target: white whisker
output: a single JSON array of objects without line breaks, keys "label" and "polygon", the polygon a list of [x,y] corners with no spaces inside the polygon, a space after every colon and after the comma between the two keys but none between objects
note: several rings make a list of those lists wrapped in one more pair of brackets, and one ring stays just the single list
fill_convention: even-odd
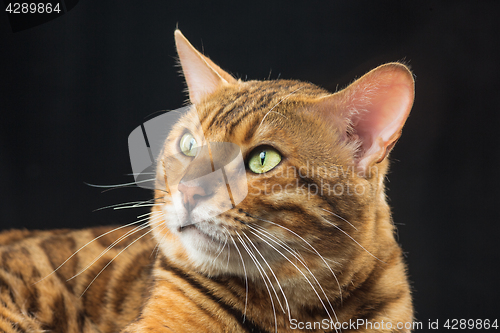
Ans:
[{"label": "white whisker", "polygon": [[[253,226],[249,225],[249,227],[254,228],[259,228],[259,230],[267,235],[267,237],[271,237],[274,241],[282,247],[293,253],[299,258],[300,258],[303,264],[307,265],[306,261],[302,256],[302,254],[288,245],[283,241],[273,235],[262,226],[256,224]],[[311,253],[315,253],[310,250],[304,247],[305,250]]]},{"label": "white whisker", "polygon": [[[156,242],[155,247],[153,248],[151,253],[150,256],[151,257],[156,250],[156,252],[155,257],[156,259],[160,250],[160,245],[164,240],[167,235],[168,234],[164,234],[160,240]],[[159,231],[160,233],[167,228],[166,224],[164,224],[162,229]],[[154,238],[154,235],[153,236]]]},{"label": "white whisker", "polygon": [[159,212],[150,212],[137,216],[138,219],[139,217],[139,219],[152,214],[157,213]]},{"label": "white whisker", "polygon": [[123,235],[121,236],[111,244],[104,250],[91,262],[83,269],[82,270],[66,280],[67,281],[69,281],[77,277],[83,273],[88,269],[101,258],[108,252],[116,245],[129,236],[148,227],[148,223],[146,222],[135,228],[129,231]]},{"label": "white whisker", "polygon": [[[149,226],[150,221],[148,219],[150,218],[146,218],[141,220],[140,221],[140,222],[145,221],[147,222],[145,222],[131,230],[130,230],[126,233],[117,239],[104,250],[101,253],[98,257],[94,259],[94,260],[78,273],[66,280],[69,281],[75,278],[80,275],[88,269],[115,246],[119,243],[124,239],[130,236],[135,233],[145,229]],[[151,218],[151,222],[156,220],[162,216],[158,216],[152,219]]]},{"label": "white whisker", "polygon": [[245,322],[246,316],[247,307],[248,299],[248,280],[247,273],[244,261],[240,251],[233,237],[229,234],[229,236],[231,239],[240,257],[243,267],[245,278],[245,284],[246,288],[245,301],[244,314],[243,323]]},{"label": "white whisker", "polygon": [[365,251],[369,254],[374,258],[385,264],[386,263],[374,255],[369,251],[365,248],[357,241],[355,239],[342,229],[333,223],[323,218],[326,222],[330,224],[343,233],[347,236],[363,249]]},{"label": "white whisker", "polygon": [[150,178],[152,179],[148,179],[139,181],[130,182],[128,183],[109,185],[102,185],[92,184],[84,182],[87,185],[92,187],[103,188],[116,188],[133,185],[141,183],[151,182],[157,178]]},{"label": "white whisker", "polygon": [[139,173],[132,173],[124,174],[127,176],[145,175],[154,175],[157,173],[155,172],[143,172]]},{"label": "white whisker", "polygon": [[[322,255],[306,240],[304,238],[288,228],[274,222],[268,220],[262,219],[256,216],[250,215],[252,217],[261,221],[266,222],[279,227],[291,233],[295,236],[297,237],[309,246],[313,251],[316,255],[318,255],[329,269],[338,284],[341,301],[342,299],[342,293],[341,286],[337,278],[336,274],[335,274],[330,266]],[[337,264],[339,264],[340,263],[333,261]]]},{"label": "white whisker", "polygon": [[[278,279],[275,274],[271,267],[267,261],[262,254],[251,240],[244,232],[243,234],[247,239],[250,245],[252,246],[262,259],[270,271],[276,281],[278,286],[279,286],[287,304],[288,311],[289,311],[287,298],[283,291]],[[268,278],[274,293],[283,312],[283,313],[287,313],[286,312],[284,308],[272,283],[269,277]]]},{"label": "white whisker", "polygon": [[[333,320],[327,308],[316,289],[311,282],[307,277],[304,272],[297,267],[290,259],[268,242],[254,232],[250,231],[253,234],[264,242],[285,258],[286,260],[296,268],[298,272],[302,274],[313,290],[318,298],[329,318]],[[309,273],[313,278],[318,285],[330,306],[337,322],[338,322],[338,317],[337,319],[336,313],[326,293],[319,282],[315,276],[305,264],[304,266]]]},{"label": "white whisker", "polygon": [[[268,283],[264,277],[265,272],[263,272],[263,269],[255,256],[255,255],[251,249],[247,246],[242,238],[239,233],[237,233],[237,237],[239,238],[241,244],[248,254],[250,258],[251,258],[260,274],[263,281],[268,292],[272,307],[274,316],[275,326],[275,330],[277,333],[277,324],[276,311],[272,295],[268,285]],[[267,278],[267,273],[266,276]]]},{"label": "white whisker", "polygon": [[103,207],[96,209],[92,212],[94,212],[102,210],[109,208],[112,208],[126,205],[131,204],[142,204],[149,203],[149,202],[157,200],[159,198],[153,198],[153,199],[142,201],[135,201],[123,203],[116,204]]},{"label": "white whisker", "polygon": [[128,245],[122,250],[112,259],[106,264],[94,278],[85,289],[80,296],[80,299],[90,287],[93,283],[108,266],[122,253],[132,245],[139,240],[159,226],[156,226],[156,227],[150,230],[138,238]]},{"label": "white whisker", "polygon": [[339,215],[328,210],[321,208],[323,210],[335,216],[344,221],[350,225],[356,230],[359,230],[356,227],[347,220]]},{"label": "white whisker", "polygon": [[217,258],[218,258],[225,248],[225,247],[227,244],[227,242],[228,238],[226,234],[224,234],[225,236],[225,242],[222,244],[220,244],[218,249],[216,253],[217,253],[216,257],[213,259],[214,263]]},{"label": "white whisker", "polygon": [[[261,126],[264,120],[265,120],[269,113],[271,113],[275,107],[276,107],[280,104],[287,99],[297,91],[303,88],[304,87],[300,87],[298,88],[283,98],[268,111],[263,118],[260,123],[257,129]],[[273,112],[285,117],[283,118],[287,118],[285,116],[277,112]]]},{"label": "white whisker", "polygon": [[162,203],[158,203],[160,204],[148,204],[136,205],[128,206],[116,207],[112,208],[115,210],[126,209],[134,208],[147,207],[160,206],[164,204]]},{"label": "white whisker", "polygon": [[36,284],[42,281],[53,274],[58,270],[72,258],[82,250],[89,245],[99,239],[115,231],[131,226],[135,224],[140,223],[145,220],[138,220],[122,226],[118,227],[100,235],[87,243],[81,247],[76,251],[62,263],[49,274],[43,278],[33,284]]}]

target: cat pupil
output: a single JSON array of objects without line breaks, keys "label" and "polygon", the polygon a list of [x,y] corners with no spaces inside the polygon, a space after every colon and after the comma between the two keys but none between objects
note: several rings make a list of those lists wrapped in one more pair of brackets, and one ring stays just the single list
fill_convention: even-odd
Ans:
[{"label": "cat pupil", "polygon": [[266,156],[266,152],[264,151],[263,150],[260,154],[260,157],[261,165],[264,165],[265,160]]},{"label": "cat pupil", "polygon": [[196,142],[194,138],[192,138],[189,143],[189,151],[191,151]]}]

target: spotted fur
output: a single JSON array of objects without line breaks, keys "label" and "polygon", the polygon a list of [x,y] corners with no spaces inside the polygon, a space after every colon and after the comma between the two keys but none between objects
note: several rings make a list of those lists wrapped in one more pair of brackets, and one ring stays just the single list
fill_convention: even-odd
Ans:
[{"label": "spotted fur", "polygon": [[[384,181],[389,162],[386,156],[399,136],[413,99],[413,79],[405,65],[395,63],[381,66],[343,91],[333,94],[310,83],[286,80],[244,82],[233,78],[193,48],[180,33],[176,32],[178,51],[192,102],[202,128],[193,128],[192,114],[181,119],[165,142],[156,177],[155,201],[147,227],[98,228],[81,230],[33,231],[12,230],[0,234],[0,332],[206,332],[410,332],[406,328],[396,329],[397,323],[409,323],[413,318],[411,294],[401,249],[394,237],[395,230],[385,196]],[[196,221],[195,217],[219,202],[220,191],[198,195],[195,207],[187,208],[186,214],[195,220],[193,227],[184,228],[186,221],[172,214],[174,200],[188,200],[183,192],[177,198],[168,184],[182,183],[187,171],[166,174],[180,161],[172,160],[181,134],[190,130],[195,136],[201,129],[209,142],[232,142],[239,146],[245,160],[254,149],[263,145],[272,147],[282,154],[279,166],[261,175],[246,171],[249,193],[242,202],[218,216]],[[378,106],[377,94],[392,94],[393,89],[398,94],[409,91],[405,106],[392,132],[371,140],[371,122],[377,127],[379,122],[365,115]],[[319,326],[313,323],[345,323],[362,319],[373,323],[390,322],[393,329],[341,328]],[[311,329],[293,329],[297,323],[312,323]],[[263,191],[274,187],[281,191]]]}]

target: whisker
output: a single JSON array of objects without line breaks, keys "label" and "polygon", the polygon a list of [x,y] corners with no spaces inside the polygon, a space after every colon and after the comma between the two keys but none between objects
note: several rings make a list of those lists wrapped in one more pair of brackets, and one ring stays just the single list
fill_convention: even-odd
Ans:
[{"label": "whisker", "polygon": [[[277,252],[281,255],[291,264],[296,268],[298,272],[302,274],[311,287],[315,293],[331,321],[333,320],[326,306],[315,288],[312,283],[302,271],[286,256],[272,245],[254,232],[250,230],[250,232],[260,239]],[[320,283],[315,276],[305,264],[304,266],[306,269],[313,278],[318,285],[329,304],[332,311],[337,322],[338,322],[338,319],[331,303]]]},{"label": "whisker", "polygon": [[[339,287],[339,291],[341,300],[342,300],[342,293],[341,286],[336,276],[331,267],[320,253],[306,240],[301,236],[296,233],[290,229],[283,226],[274,222],[257,217],[247,213],[250,216],[256,219],[261,221],[266,222],[279,227],[291,233],[295,236],[297,237],[309,246],[313,251],[316,255],[318,255],[325,264],[329,269],[336,281]],[[340,263],[336,262],[334,263],[338,264]]]},{"label": "whisker", "polygon": [[139,240],[154,230],[157,226],[156,227],[150,230],[138,238],[128,245],[122,250],[112,259],[106,264],[94,278],[89,284],[86,288],[82,293],[79,298],[81,298],[90,287],[93,283],[108,266],[122,253],[132,245]]},{"label": "whisker", "polygon": [[116,245],[129,236],[146,228],[147,228],[148,224],[147,222],[129,231],[120,237],[111,244],[104,250],[90,263],[83,269],[82,270],[66,280],[67,281],[69,281],[77,277],[83,273],[88,269],[115,246]]},{"label": "whisker", "polygon": [[238,232],[236,234],[240,241],[240,243],[246,251],[253,262],[254,262],[255,266],[259,272],[268,292],[270,299],[273,311],[275,324],[275,330],[277,333],[277,324],[276,311],[274,303],[271,292],[269,288],[268,283],[264,277],[263,273],[265,273],[258,262],[253,252],[245,243]]},{"label": "whisker", "polygon": [[159,213],[157,212],[150,212],[137,216],[137,218],[141,218],[155,213]]},{"label": "whisker", "polygon": [[227,258],[226,269],[228,270],[230,258],[231,253],[230,252],[231,248],[232,247],[228,246],[228,253]]},{"label": "whisker", "polygon": [[58,270],[72,258],[82,250],[89,245],[99,239],[115,231],[131,226],[135,224],[140,223],[145,220],[138,220],[122,226],[118,227],[98,236],[81,247],[70,256],[62,263],[49,274],[43,278],[33,284],[34,285],[42,281],[53,274]]},{"label": "whisker", "polygon": [[227,242],[228,238],[226,234],[224,232],[225,237],[225,241],[223,245],[219,245],[219,248],[216,253],[217,253],[216,257],[212,260],[214,261],[218,258],[225,248],[225,247],[227,244]]},{"label": "whisker", "polygon": [[386,263],[374,255],[369,251],[365,248],[357,241],[355,239],[342,229],[333,223],[322,217],[326,222],[330,224],[343,233],[347,236],[363,249],[365,251],[369,254],[374,258],[385,264]]},{"label": "whisker", "polygon": [[103,207],[96,209],[93,212],[99,211],[104,209],[117,207],[130,204],[140,204],[147,203],[160,199],[164,199],[162,198],[155,198],[151,199],[143,201],[135,201],[123,203],[116,204]]},{"label": "whisker", "polygon": [[92,184],[85,182],[83,183],[85,184],[92,187],[103,188],[116,188],[134,185],[140,183],[150,182],[156,179],[157,178],[153,178],[144,180],[138,181],[136,181],[128,183],[119,184],[109,185],[102,185]]},{"label": "whisker", "polygon": [[150,222],[155,221],[160,217],[160,216],[150,219],[146,218],[140,221],[147,221],[129,231],[117,239],[104,250],[102,251],[100,255],[96,258],[82,270],[78,273],[66,280],[69,281],[75,278],[80,275],[84,272],[89,268],[103,256],[124,239],[130,236],[135,233],[145,229],[148,227]]},{"label": "whisker", "polygon": [[112,209],[116,210],[125,209],[136,208],[147,207],[160,206],[164,204],[162,203],[158,203],[160,204],[149,204],[135,205],[129,206],[115,207]]},{"label": "whisker", "polygon": [[154,175],[157,173],[155,172],[142,172],[138,173],[130,173],[124,174],[127,176],[145,175]]},{"label": "whisker", "polygon": [[[255,228],[259,228],[261,233],[262,232],[268,235],[266,236],[271,238],[278,244],[282,247],[293,253],[303,261],[301,262],[305,265],[307,264],[305,259],[302,256],[302,254],[288,245],[283,241],[273,235],[262,226],[256,224],[253,226],[248,226]],[[315,253],[308,249],[304,247],[305,250],[311,253]]]},{"label": "whisker", "polygon": [[[157,257],[160,249],[160,245],[163,241],[165,238],[167,234],[164,234],[160,240],[161,241],[157,241],[154,248],[153,249],[150,255],[150,257],[152,256],[156,249],[155,259]],[[163,227],[160,231],[160,233],[168,227],[165,225],[163,225]]]},{"label": "whisker", "polygon": [[[125,188],[139,188],[141,187],[136,185],[138,184],[133,184],[129,185],[119,186],[112,188],[108,188],[100,192],[103,193],[108,192],[114,190]],[[170,192],[164,189],[163,189],[156,187],[153,189],[159,191],[169,194]]]},{"label": "whisker", "polygon": [[130,185],[120,186],[112,188],[108,188],[104,190],[101,191],[101,193],[105,193],[111,191],[119,189],[130,188],[141,188],[135,184],[134,185]]},{"label": "whisker", "polygon": [[[288,306],[288,302],[285,294],[284,293],[280,283],[274,272],[269,264],[262,254],[248,236],[244,232],[243,234],[247,239],[250,245],[252,245],[255,250],[263,260],[269,269],[271,273],[276,281],[282,293],[286,303],[288,311],[290,314],[290,310]],[[270,282],[272,288],[280,306],[284,314],[286,312],[283,306],[273,285],[271,281]],[[268,279],[270,280],[269,276]]]},{"label": "whisker", "polygon": [[245,301],[244,314],[243,323],[245,322],[246,316],[247,307],[248,297],[248,280],[247,273],[244,261],[240,251],[233,237],[229,234],[229,236],[231,239],[240,257],[243,267],[245,278],[245,284],[246,288]]},{"label": "whisker", "polygon": [[[270,112],[272,112],[274,108],[278,106],[280,104],[287,99],[297,91],[303,88],[304,87],[300,87],[298,88],[283,98],[268,111],[263,118],[260,123],[257,129],[261,126],[263,122]],[[282,116],[286,118],[284,115],[280,114]],[[279,114],[280,113],[274,112],[275,113]]]},{"label": "whisker", "polygon": [[356,227],[347,220],[339,215],[328,210],[321,208],[323,210],[331,214],[344,221],[350,225],[356,230],[359,230]]}]

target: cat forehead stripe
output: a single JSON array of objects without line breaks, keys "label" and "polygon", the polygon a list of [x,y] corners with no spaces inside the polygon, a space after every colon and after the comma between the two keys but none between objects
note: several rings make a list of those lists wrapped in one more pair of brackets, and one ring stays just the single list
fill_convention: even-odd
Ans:
[{"label": "cat forehead stripe", "polygon": [[[202,115],[202,126],[208,130],[210,129],[223,127],[228,134],[232,135],[243,119],[247,118],[251,118],[253,123],[262,120],[266,113],[274,108],[279,109],[280,103],[288,97],[291,100],[298,97],[303,96],[311,98],[324,95],[325,91],[312,85],[297,81],[281,80],[276,82],[265,82],[253,81],[246,82],[240,87],[228,87],[219,93],[217,103],[201,105],[205,109]],[[248,127],[255,129],[257,127],[253,124]]]}]

